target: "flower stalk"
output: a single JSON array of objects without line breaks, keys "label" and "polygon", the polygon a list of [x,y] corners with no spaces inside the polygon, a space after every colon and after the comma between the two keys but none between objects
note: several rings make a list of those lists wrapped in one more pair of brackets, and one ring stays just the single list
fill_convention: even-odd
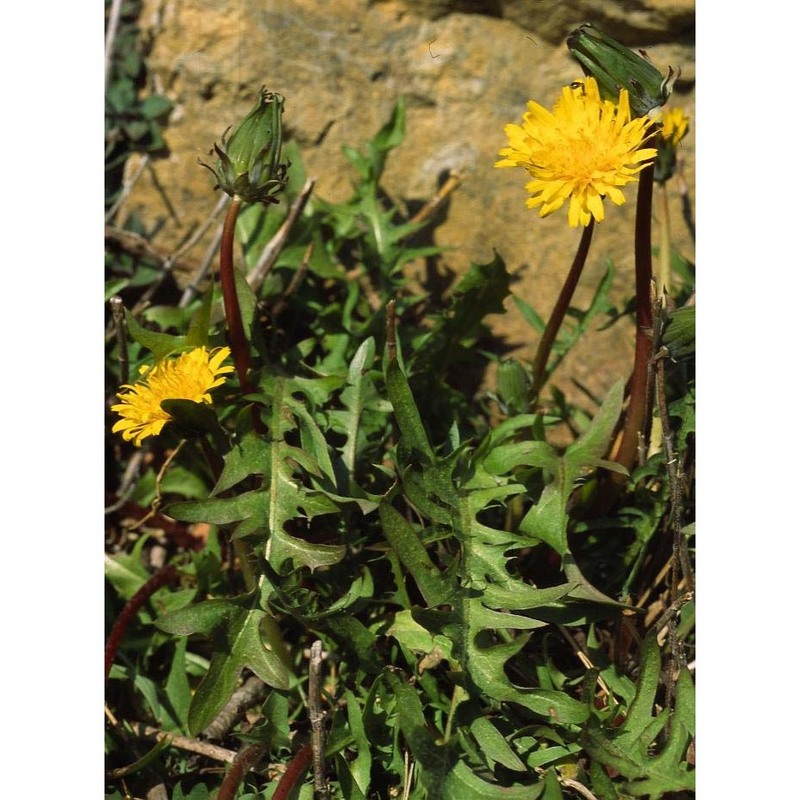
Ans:
[{"label": "flower stalk", "polygon": [[668,197],[665,183],[659,183],[658,190],[659,224],[660,238],[657,289],[659,293],[669,294],[671,287],[671,226],[670,222]]},{"label": "flower stalk", "polygon": [[249,346],[245,333],[236,287],[233,254],[236,222],[243,203],[241,196],[234,195],[226,213],[220,245],[220,282],[231,353],[238,378],[243,392],[251,394],[254,390],[249,380],[250,357]]},{"label": "flower stalk", "polygon": [[651,289],[652,283],[652,257],[651,240],[654,167],[650,164],[640,175],[637,197],[635,240],[636,339],[633,369],[630,384],[630,398],[623,430],[622,440],[616,460],[630,471],[635,463],[640,437],[646,441],[649,436],[651,399],[648,384],[648,366],[651,356],[653,329]]},{"label": "flower stalk", "polygon": [[671,287],[671,235],[667,188],[668,181],[675,175],[677,168],[677,147],[688,131],[689,121],[681,108],[674,108],[661,114],[661,128],[656,139],[658,154],[655,164],[654,179],[658,187],[659,216],[660,226],[660,246],[657,290],[668,294]]},{"label": "flower stalk", "polygon": [[112,627],[105,649],[105,680],[108,680],[109,673],[117,651],[124,635],[137,613],[157,590],[180,578],[175,565],[168,565],[148,579],[126,604]]},{"label": "flower stalk", "polygon": [[[641,445],[648,441],[651,421],[652,397],[649,382],[649,366],[652,354],[653,323],[651,290],[653,277],[651,245],[652,203],[654,180],[654,168],[651,163],[640,173],[636,209],[635,246],[636,337],[633,369],[628,385],[629,399],[622,430],[619,448],[612,458],[629,472],[634,468]],[[601,516],[611,508],[619,492],[628,480],[627,476],[616,472],[601,470],[598,476],[598,489],[588,516]]]},{"label": "flower stalk", "polygon": [[223,133],[221,145],[215,144],[211,153],[216,153],[217,159],[214,166],[200,162],[217,180],[216,188],[220,188],[232,198],[226,214],[220,245],[220,280],[230,345],[236,371],[243,393],[253,393],[254,389],[249,379],[250,353],[237,295],[233,257],[236,222],[243,203],[276,204],[286,185],[288,164],[282,162],[282,118],[284,97],[262,86],[255,105],[238,125],[232,134]]},{"label": "flower stalk", "polygon": [[554,341],[561,326],[586,262],[594,228],[594,218],[590,218],[589,223],[584,227],[579,245],[571,267],[546,326],[538,346],[534,362],[534,369],[532,379],[532,403],[536,402],[544,380],[547,364]]}]

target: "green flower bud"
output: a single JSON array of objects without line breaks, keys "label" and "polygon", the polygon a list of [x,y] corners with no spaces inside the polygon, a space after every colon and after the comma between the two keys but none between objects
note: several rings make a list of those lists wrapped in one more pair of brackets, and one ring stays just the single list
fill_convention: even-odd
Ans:
[{"label": "green flower bud", "polygon": [[661,106],[666,102],[680,73],[680,68],[675,73],[671,66],[666,77],[649,61],[644,53],[640,55],[625,47],[586,22],[567,36],[567,47],[580,64],[585,74],[596,79],[603,99],[618,101],[620,89],[628,89],[632,118],[644,117],[652,110]]},{"label": "green flower bud", "polygon": [[262,87],[256,104],[231,135],[227,137],[229,129],[223,134],[221,147],[215,143],[213,150],[218,156],[215,167],[199,162],[214,174],[218,184],[213,188],[220,188],[231,196],[237,196],[247,202],[278,203],[277,195],[285,188],[287,180],[286,174],[289,164],[280,164],[282,143],[282,117],[284,98],[279,94],[268,91]]}]

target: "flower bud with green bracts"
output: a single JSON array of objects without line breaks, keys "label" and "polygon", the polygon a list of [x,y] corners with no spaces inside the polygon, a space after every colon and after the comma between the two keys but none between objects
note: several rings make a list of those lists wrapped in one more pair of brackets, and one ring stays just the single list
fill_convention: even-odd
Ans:
[{"label": "flower bud with green bracts", "polygon": [[676,72],[670,67],[665,77],[650,61],[644,53],[637,53],[621,44],[592,25],[586,22],[567,36],[567,47],[580,64],[585,74],[596,79],[603,99],[616,100],[621,89],[627,89],[630,100],[631,114],[633,118],[643,117],[664,104],[670,96],[674,83],[680,75],[680,68]]},{"label": "flower bud with green bracts", "polygon": [[217,159],[215,167],[199,162],[213,173],[217,181],[215,188],[220,188],[232,197],[238,197],[247,202],[277,203],[279,195],[286,186],[289,163],[281,163],[283,95],[261,88],[256,105],[229,136],[223,133],[221,146],[215,143],[212,153],[216,153]]}]

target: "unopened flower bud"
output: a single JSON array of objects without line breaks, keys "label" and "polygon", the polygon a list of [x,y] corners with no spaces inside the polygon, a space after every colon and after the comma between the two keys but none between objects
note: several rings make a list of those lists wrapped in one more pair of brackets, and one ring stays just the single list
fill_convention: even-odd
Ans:
[{"label": "unopened flower bud", "polygon": [[652,110],[663,105],[671,93],[673,84],[680,74],[680,68],[675,73],[671,66],[666,77],[643,55],[636,53],[587,23],[572,31],[567,38],[568,49],[581,65],[585,75],[596,78],[602,98],[616,102],[621,88],[628,89],[632,118],[644,117]]},{"label": "unopened flower bud", "polygon": [[228,138],[226,132],[222,138],[222,146],[215,144],[213,150],[218,157],[215,167],[199,162],[215,175],[218,188],[247,202],[278,203],[277,196],[286,186],[288,164],[281,164],[283,95],[268,91],[262,86],[257,103]]}]

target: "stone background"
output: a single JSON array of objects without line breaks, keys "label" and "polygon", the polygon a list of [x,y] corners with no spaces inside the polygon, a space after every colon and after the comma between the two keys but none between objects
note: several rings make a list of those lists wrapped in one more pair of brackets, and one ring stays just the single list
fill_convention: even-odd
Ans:
[{"label": "stone background", "polygon": [[[693,199],[694,173],[694,0],[581,0],[569,3],[546,0],[449,0],[230,0],[145,0],[140,26],[151,47],[148,64],[155,88],[176,103],[165,136],[171,154],[144,173],[117,219],[134,210],[146,224],[157,247],[169,251],[209,214],[216,202],[210,174],[196,164],[227,127],[249,110],[261,84],[286,96],[284,124],[301,149],[309,175],[317,177],[316,194],[331,201],[349,197],[354,172],[340,151],[344,143],[360,147],[387,121],[399,93],[407,96],[406,140],[389,158],[384,184],[390,195],[410,203],[430,198],[447,169],[456,169],[465,176],[433,238],[448,249],[441,259],[440,271],[464,272],[472,261],[485,262],[498,250],[516,280],[512,289],[547,318],[581,234],[567,225],[565,209],[543,220],[525,206],[524,171],[492,168],[499,149],[505,146],[504,124],[519,121],[529,98],[550,108],[563,85],[583,75],[565,47],[566,34],[583,22],[591,22],[632,48],[643,48],[664,73],[669,64],[683,70],[670,104],[682,106],[690,118],[690,132],[681,147],[683,170]],[[610,257],[617,268],[613,296],[618,307],[633,293],[633,247],[635,185],[626,189],[627,203],[621,207],[609,206],[606,220],[597,227],[587,266],[573,303],[585,306]],[[563,363],[554,381],[575,400],[573,377],[600,395],[631,368],[634,327],[626,321],[585,341]],[[509,299],[506,312],[489,320],[521,359],[532,358],[537,341]],[[672,181],[670,211],[675,247],[693,262],[694,244],[681,216],[679,195]]]}]

